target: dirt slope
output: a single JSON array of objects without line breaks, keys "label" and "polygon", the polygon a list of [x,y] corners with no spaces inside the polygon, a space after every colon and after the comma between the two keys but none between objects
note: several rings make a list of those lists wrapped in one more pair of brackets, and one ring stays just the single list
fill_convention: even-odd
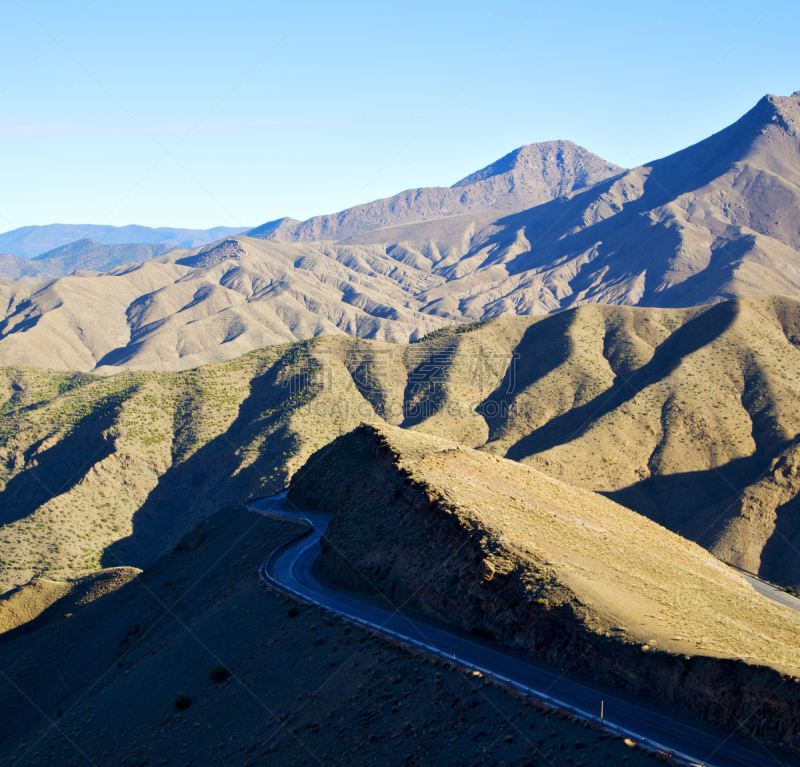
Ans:
[{"label": "dirt slope", "polygon": [[563,665],[572,664],[583,674],[668,700],[726,728],[764,716],[764,727],[788,744],[796,742],[800,693],[800,615],[758,594],[743,578],[700,547],[597,494],[571,487],[520,464],[464,448],[456,443],[391,427],[364,425],[325,448],[324,462],[312,460],[293,477],[289,497],[297,507],[335,513],[323,542],[322,574],[345,587],[375,587],[395,605],[403,605]]},{"label": "dirt slope", "polygon": [[[439,664],[432,663],[346,625],[320,611],[301,606],[295,617],[287,615],[289,604],[260,586],[255,571],[269,552],[298,531],[292,526],[229,508],[218,513],[137,578],[85,605],[64,605],[47,624],[23,636],[0,634],[0,707],[0,760],[4,764],[111,767],[151,764],[256,766],[319,763],[342,765],[461,765],[488,758],[490,763],[523,764],[545,760],[554,767],[567,767],[580,759],[586,763],[645,765],[653,762],[645,753],[567,719],[531,707],[498,689]],[[222,663],[231,675],[213,682],[209,671]],[[173,703],[181,692],[191,699],[190,707],[177,711]]]}]

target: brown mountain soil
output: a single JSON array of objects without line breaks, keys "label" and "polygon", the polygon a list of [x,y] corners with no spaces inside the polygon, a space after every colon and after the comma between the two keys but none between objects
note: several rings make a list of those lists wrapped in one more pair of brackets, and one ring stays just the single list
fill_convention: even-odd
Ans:
[{"label": "brown mountain soil", "polygon": [[[332,618],[326,612],[300,606],[294,618],[287,614],[290,603],[261,587],[255,573],[268,552],[298,532],[296,527],[230,508],[212,517],[178,547],[136,578],[24,636],[0,636],[0,707],[0,761],[5,764],[111,767],[149,764],[232,765],[285,765],[289,764],[384,765],[435,764],[452,767],[485,759],[508,764],[621,764],[641,767],[654,761],[644,752],[565,717],[535,708],[480,679],[411,653]],[[231,674],[218,683],[211,679],[211,669],[223,664]],[[189,707],[179,711],[173,704],[181,693],[191,700]]]},{"label": "brown mountain soil", "polygon": [[753,734],[767,733],[793,745],[800,722],[800,649],[797,645],[800,615],[760,595],[740,576],[703,549],[602,496],[574,488],[517,463],[461,447],[449,441],[386,426],[363,425],[324,449],[324,460],[313,459],[292,478],[289,499],[300,508],[335,513],[323,541],[322,573],[343,587],[376,589],[391,602],[524,650],[560,666],[569,665],[583,675],[665,700],[731,730],[747,721]]}]

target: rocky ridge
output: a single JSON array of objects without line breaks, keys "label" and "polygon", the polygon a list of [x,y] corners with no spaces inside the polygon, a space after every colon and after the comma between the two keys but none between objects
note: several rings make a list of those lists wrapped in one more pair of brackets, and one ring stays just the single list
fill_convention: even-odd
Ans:
[{"label": "rocky ridge", "polygon": [[753,735],[777,737],[787,744],[795,744],[800,696],[800,654],[795,644],[800,615],[759,595],[737,574],[699,547],[601,496],[573,488],[519,464],[463,448],[455,443],[386,426],[364,425],[324,449],[324,462],[314,455],[293,477],[288,498],[297,507],[334,514],[322,543],[321,573],[339,586],[379,592],[388,602],[514,647],[607,684],[611,683],[668,701],[722,727],[736,729],[745,721]]}]

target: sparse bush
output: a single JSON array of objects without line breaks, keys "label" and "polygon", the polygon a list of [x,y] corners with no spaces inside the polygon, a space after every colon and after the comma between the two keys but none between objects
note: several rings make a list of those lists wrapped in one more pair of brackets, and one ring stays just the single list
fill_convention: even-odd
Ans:
[{"label": "sparse bush", "polygon": [[295,606],[290,606],[287,611],[287,616],[290,618],[296,618],[299,612],[298,608]]},{"label": "sparse bush", "polygon": [[190,706],[192,702],[191,698],[187,695],[183,693],[179,693],[174,700],[173,704],[176,710],[181,711],[185,710]]},{"label": "sparse bush", "polygon": [[210,669],[209,674],[209,679],[213,682],[218,683],[224,681],[230,674],[229,670],[222,664],[217,664]]}]

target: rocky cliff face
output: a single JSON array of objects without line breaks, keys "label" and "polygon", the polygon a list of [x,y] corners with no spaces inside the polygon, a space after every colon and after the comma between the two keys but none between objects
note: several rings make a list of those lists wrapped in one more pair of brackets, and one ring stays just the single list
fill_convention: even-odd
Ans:
[{"label": "rocky cliff face", "polygon": [[335,513],[323,542],[322,575],[340,586],[380,593],[398,609],[415,611],[517,649],[590,678],[675,704],[712,723],[789,743],[800,728],[800,653],[796,641],[800,616],[761,597],[736,574],[699,547],[604,498],[548,478],[531,469],[441,440],[389,427],[361,426],[309,461],[293,478],[289,498],[300,507]]}]

